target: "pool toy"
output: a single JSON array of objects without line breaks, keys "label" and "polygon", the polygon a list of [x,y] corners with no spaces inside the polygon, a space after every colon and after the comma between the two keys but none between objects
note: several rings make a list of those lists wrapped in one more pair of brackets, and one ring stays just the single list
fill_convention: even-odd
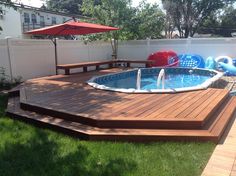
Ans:
[{"label": "pool toy", "polygon": [[226,75],[236,75],[236,67],[232,64],[225,63],[221,62],[219,62],[219,64],[226,73]]},{"label": "pool toy", "polygon": [[200,55],[194,54],[183,54],[178,56],[179,60],[179,65],[180,67],[195,68],[205,68],[205,64],[204,60]]},{"label": "pool toy", "polygon": [[216,65],[216,62],[213,57],[209,56],[206,60],[205,64],[205,68],[210,69],[215,69]]},{"label": "pool toy", "polygon": [[231,59],[233,60],[233,65],[236,66],[236,58]]},{"label": "pool toy", "polygon": [[225,62],[225,60],[227,64],[232,65],[233,65],[233,59],[231,57],[227,56],[219,56],[215,58],[215,61],[218,62]]},{"label": "pool toy", "polygon": [[155,61],[148,66],[150,67],[171,67],[178,66],[178,63],[179,59],[177,55],[174,51],[160,51],[153,53],[150,55],[149,54],[148,60]]}]

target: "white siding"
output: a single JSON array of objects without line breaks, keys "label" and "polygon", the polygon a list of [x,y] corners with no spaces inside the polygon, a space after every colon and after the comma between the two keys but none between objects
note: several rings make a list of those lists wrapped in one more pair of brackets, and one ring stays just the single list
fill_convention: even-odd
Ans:
[{"label": "white siding", "polygon": [[0,26],[2,27],[3,31],[0,31],[0,39],[4,39],[5,37],[20,38],[21,38],[22,34],[22,32],[20,16],[19,12],[14,10],[14,9],[9,7],[9,8],[4,6],[0,4],[0,6],[5,12],[5,16],[4,14],[2,18],[0,16]]}]

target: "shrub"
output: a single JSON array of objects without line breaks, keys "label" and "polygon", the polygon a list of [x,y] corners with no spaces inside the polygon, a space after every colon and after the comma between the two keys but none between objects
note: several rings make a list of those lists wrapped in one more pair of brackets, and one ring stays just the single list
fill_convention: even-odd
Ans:
[{"label": "shrub", "polygon": [[20,76],[12,78],[12,81],[11,79],[6,73],[6,69],[2,67],[0,67],[0,90],[3,90],[10,89],[15,86],[21,83],[22,78]]}]

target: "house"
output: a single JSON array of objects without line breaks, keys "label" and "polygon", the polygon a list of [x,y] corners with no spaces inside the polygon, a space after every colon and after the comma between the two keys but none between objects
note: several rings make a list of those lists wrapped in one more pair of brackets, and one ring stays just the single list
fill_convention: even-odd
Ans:
[{"label": "house", "polygon": [[25,35],[24,33],[27,31],[53,25],[62,23],[69,20],[73,17],[80,19],[85,18],[84,16],[69,14],[58,12],[46,10],[45,8],[37,8],[20,4],[16,4],[16,3],[10,6],[6,6],[6,4],[2,2],[0,2],[0,26],[2,30],[1,32],[0,30],[0,39],[3,39],[7,37],[16,38],[32,38],[43,37],[41,36],[35,36]]}]

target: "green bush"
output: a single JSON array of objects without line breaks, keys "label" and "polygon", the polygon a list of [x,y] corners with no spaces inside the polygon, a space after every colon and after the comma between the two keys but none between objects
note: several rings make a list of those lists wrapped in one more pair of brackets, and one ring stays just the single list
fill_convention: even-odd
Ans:
[{"label": "green bush", "polygon": [[20,77],[11,78],[13,79],[11,81],[11,79],[6,73],[6,69],[2,67],[0,67],[0,90],[5,90],[10,89],[15,86],[21,83],[22,78]]}]

